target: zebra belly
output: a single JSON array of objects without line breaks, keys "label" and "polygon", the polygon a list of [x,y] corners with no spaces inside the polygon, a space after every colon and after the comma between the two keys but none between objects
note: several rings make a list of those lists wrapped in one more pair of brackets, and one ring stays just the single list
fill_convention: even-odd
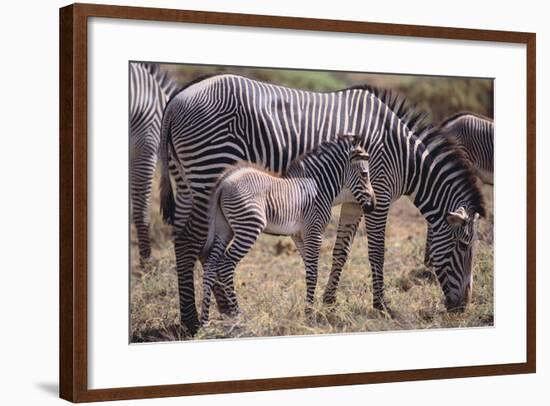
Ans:
[{"label": "zebra belly", "polygon": [[332,205],[335,206],[345,203],[354,203],[358,202],[356,200],[349,189],[345,188],[338,194],[338,195],[333,202]]},{"label": "zebra belly", "polygon": [[302,229],[302,222],[298,221],[283,223],[279,223],[268,221],[264,230],[264,233],[272,235],[283,235],[288,236],[298,234]]}]

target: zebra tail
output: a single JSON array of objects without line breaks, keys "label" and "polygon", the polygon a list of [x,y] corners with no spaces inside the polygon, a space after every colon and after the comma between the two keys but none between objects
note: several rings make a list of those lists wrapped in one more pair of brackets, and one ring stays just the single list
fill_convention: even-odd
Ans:
[{"label": "zebra tail", "polygon": [[160,151],[160,155],[159,159],[161,167],[160,202],[161,213],[164,220],[167,224],[174,225],[175,207],[175,202],[172,184],[169,171],[169,147],[171,143],[170,123],[166,116],[162,121],[161,132]]},{"label": "zebra tail", "polygon": [[206,241],[202,249],[201,254],[201,259],[205,260],[210,252],[214,243],[216,235],[216,225],[218,217],[224,218],[224,215],[221,209],[219,200],[221,195],[222,187],[221,182],[218,182],[211,199],[210,199],[208,211],[208,232]]}]

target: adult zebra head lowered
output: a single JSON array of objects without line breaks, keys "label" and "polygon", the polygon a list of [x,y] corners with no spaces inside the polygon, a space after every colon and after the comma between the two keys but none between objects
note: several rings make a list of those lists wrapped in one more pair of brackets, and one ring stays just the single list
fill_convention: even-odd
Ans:
[{"label": "adult zebra head lowered", "polygon": [[[446,241],[438,250],[443,259],[448,264],[444,265],[448,268],[439,278],[446,297],[446,306],[449,311],[463,311],[471,299],[473,284],[473,262],[477,245],[477,221],[480,215],[472,210],[468,210],[461,206],[457,211],[449,213],[446,220],[450,227],[450,233],[452,236],[452,242],[450,247],[445,247]],[[463,272],[456,272],[457,269]],[[450,253],[445,256],[445,252]],[[444,235],[447,233],[439,233]]]},{"label": "adult zebra head lowered", "polygon": [[367,151],[357,145],[357,138],[352,136],[341,136],[335,140],[323,143],[293,161],[281,177],[253,164],[242,163],[231,166],[222,175],[216,186],[209,208],[209,231],[203,254],[205,260],[203,286],[204,291],[201,318],[201,325],[208,321],[211,291],[217,281],[223,288],[232,308],[238,310],[233,280],[235,267],[249,251],[261,233],[291,236],[304,262],[306,270],[306,314],[310,311],[316,287],[319,255],[323,233],[331,217],[331,207],[341,203],[359,203],[365,214],[372,212],[377,204],[370,180]]},{"label": "adult zebra head lowered", "polygon": [[[448,142],[455,144],[471,165],[473,170],[482,182],[493,185],[493,162],[494,124],[492,119],[470,112],[462,112],[451,116],[439,123],[436,131],[439,137],[446,137]],[[472,224],[472,231],[456,238],[455,241],[461,241],[462,251],[464,251],[463,262],[466,270],[471,270],[471,258],[474,253],[473,245],[475,244],[475,228]],[[456,225],[465,225],[476,221],[478,216],[474,213],[468,213],[464,210],[460,210],[448,219]],[[424,262],[427,267],[432,267],[433,263],[431,248],[433,233],[430,227],[428,228]],[[457,300],[451,300],[449,307],[458,308],[464,307],[453,303]],[[472,286],[471,281],[465,291],[469,292],[466,297],[470,296]]]},{"label": "adult zebra head lowered", "polygon": [[[445,296],[445,305],[448,311],[463,311],[471,299],[473,284],[473,271],[475,254],[477,246],[477,223],[480,216],[486,215],[482,197],[479,188],[479,183],[471,162],[461,149],[456,144],[439,136],[440,128],[435,127],[420,136],[428,149],[435,158],[430,164],[440,166],[440,174],[447,172],[455,176],[453,182],[457,191],[455,195],[446,197],[447,203],[438,209],[428,206],[420,208],[427,217],[428,225],[430,260]],[[440,181],[428,176],[425,182],[432,183]],[[442,194],[446,193],[446,188],[444,183],[441,187]],[[423,193],[431,192],[426,189]],[[416,199],[423,199],[419,195]]]}]

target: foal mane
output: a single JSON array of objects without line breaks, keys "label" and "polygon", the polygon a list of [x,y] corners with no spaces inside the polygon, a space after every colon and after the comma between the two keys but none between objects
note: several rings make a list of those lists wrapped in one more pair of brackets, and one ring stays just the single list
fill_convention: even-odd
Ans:
[{"label": "foal mane", "polygon": [[337,144],[344,143],[349,143],[350,147],[351,145],[350,141],[339,138],[324,141],[317,145],[312,149],[303,153],[291,161],[287,168],[283,171],[282,176],[302,174],[303,174],[305,168],[301,164],[307,160],[312,157],[319,157],[328,152],[331,151],[333,146]]},{"label": "foal mane", "polygon": [[486,216],[485,200],[482,193],[480,181],[476,175],[474,167],[472,163],[454,137],[446,135],[444,127],[441,124],[427,129],[423,133],[418,136],[422,141],[426,148],[430,153],[431,158],[439,155],[448,154],[442,164],[452,163],[454,169],[460,173],[460,177],[464,182],[470,186],[469,195],[472,209],[482,217]]}]

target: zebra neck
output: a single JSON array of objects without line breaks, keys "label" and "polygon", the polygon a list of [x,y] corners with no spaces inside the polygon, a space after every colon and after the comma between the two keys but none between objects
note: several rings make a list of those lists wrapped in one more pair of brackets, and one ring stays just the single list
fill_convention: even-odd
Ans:
[{"label": "zebra neck", "polygon": [[342,183],[344,169],[342,165],[338,165],[334,161],[330,167],[325,164],[320,160],[314,159],[316,160],[307,160],[303,162],[302,167],[303,172],[300,174],[294,174],[296,175],[311,179],[316,185],[318,190],[322,192],[322,197],[332,203],[342,191]]},{"label": "zebra neck", "polygon": [[464,185],[462,179],[452,177],[452,165],[445,165],[438,161],[439,157],[435,159],[425,159],[426,155],[422,155],[422,164],[418,169],[418,173],[415,175],[416,181],[412,190],[408,195],[409,198],[420,211],[431,226],[436,226],[445,218],[444,213],[451,211],[457,208],[461,205],[467,203],[468,199],[464,194]]}]

